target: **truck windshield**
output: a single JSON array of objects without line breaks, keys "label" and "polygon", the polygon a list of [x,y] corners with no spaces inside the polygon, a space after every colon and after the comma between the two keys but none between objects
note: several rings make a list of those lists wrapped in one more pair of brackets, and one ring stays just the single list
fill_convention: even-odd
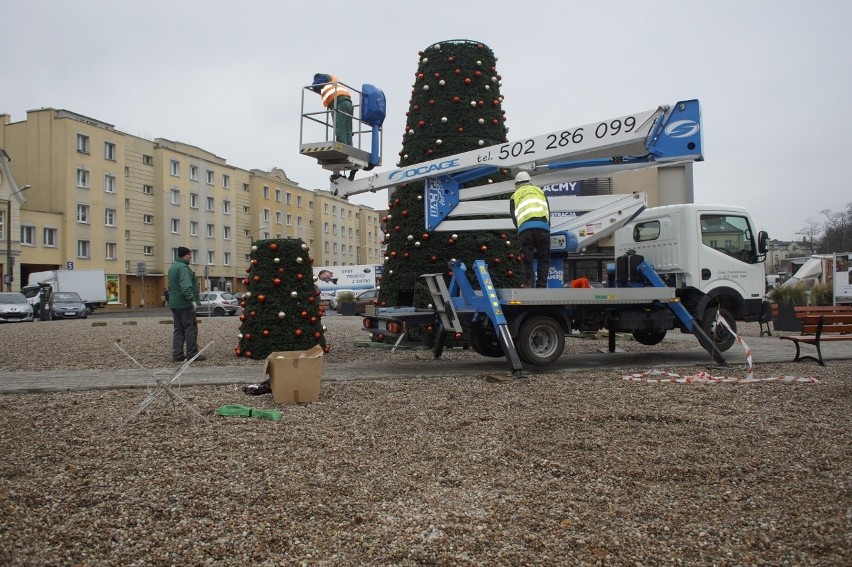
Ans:
[{"label": "truck windshield", "polygon": [[746,263],[755,263],[757,258],[752,231],[749,226],[747,218],[743,216],[707,214],[700,217],[703,244],[720,252]]}]

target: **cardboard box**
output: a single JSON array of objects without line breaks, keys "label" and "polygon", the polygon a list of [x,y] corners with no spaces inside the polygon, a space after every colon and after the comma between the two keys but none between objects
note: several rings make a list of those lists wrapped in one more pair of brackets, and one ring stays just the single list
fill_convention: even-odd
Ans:
[{"label": "cardboard box", "polygon": [[284,351],[271,353],[266,359],[264,369],[264,375],[269,375],[273,399],[277,403],[281,404],[292,403],[303,403],[317,401],[319,397],[322,371],[323,349],[317,345],[306,351]]}]

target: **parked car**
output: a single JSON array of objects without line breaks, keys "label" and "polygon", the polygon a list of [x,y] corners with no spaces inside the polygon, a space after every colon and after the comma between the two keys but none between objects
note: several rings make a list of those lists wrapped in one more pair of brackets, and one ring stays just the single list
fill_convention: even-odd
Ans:
[{"label": "parked car", "polygon": [[56,292],[51,295],[50,300],[50,305],[51,317],[54,319],[77,319],[75,318],[86,319],[88,316],[88,309],[77,292]]},{"label": "parked car", "polygon": [[209,292],[204,292],[200,294],[200,306],[196,308],[197,315],[220,316],[228,315],[230,316],[235,314],[239,308],[239,300],[232,294],[228,292],[218,291],[211,291]]},{"label": "parked car", "polygon": [[366,311],[366,307],[369,305],[374,305],[378,297],[379,291],[378,289],[372,289],[364,291],[357,294],[355,298],[355,313],[359,315],[364,315]]},{"label": "parked car", "polygon": [[21,292],[2,292],[0,295],[0,322],[30,322],[34,321],[34,312],[26,297]]}]

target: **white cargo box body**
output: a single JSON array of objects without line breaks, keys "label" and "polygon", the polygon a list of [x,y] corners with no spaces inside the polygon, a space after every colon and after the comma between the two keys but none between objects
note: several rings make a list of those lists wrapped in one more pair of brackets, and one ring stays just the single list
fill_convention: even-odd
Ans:
[{"label": "white cargo box body", "polygon": [[[685,204],[650,208],[639,215],[634,221],[618,230],[615,237],[615,252],[617,257],[633,249],[655,267],[656,272],[661,275],[676,274],[678,286],[694,287],[705,293],[723,287],[736,291],[743,298],[762,298],[765,288],[764,265],[755,261],[756,250],[744,244],[743,233],[753,241],[757,232],[746,208],[718,205]],[[658,221],[659,234],[655,239],[636,233],[637,226],[650,221]],[[739,247],[748,247],[751,253],[738,256],[723,252],[726,243]],[[708,219],[729,219],[737,222],[728,226],[716,226],[711,234],[708,228]]]}]

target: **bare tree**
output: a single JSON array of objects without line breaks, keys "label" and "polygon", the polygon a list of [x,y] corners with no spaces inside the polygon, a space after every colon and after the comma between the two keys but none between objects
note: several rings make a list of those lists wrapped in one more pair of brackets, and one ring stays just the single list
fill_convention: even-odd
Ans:
[{"label": "bare tree", "polygon": [[824,233],[820,247],[821,251],[827,253],[844,251],[844,243],[848,242],[849,220],[848,210],[852,207],[852,204],[848,204],[847,210],[841,211],[833,211],[826,209],[819,212],[827,218],[823,225],[824,229]]},{"label": "bare tree", "polygon": [[812,254],[815,252],[815,240],[820,240],[820,236],[822,232],[822,224],[810,217],[806,221],[806,225],[795,234],[803,236],[803,242],[809,249],[809,253]]}]

